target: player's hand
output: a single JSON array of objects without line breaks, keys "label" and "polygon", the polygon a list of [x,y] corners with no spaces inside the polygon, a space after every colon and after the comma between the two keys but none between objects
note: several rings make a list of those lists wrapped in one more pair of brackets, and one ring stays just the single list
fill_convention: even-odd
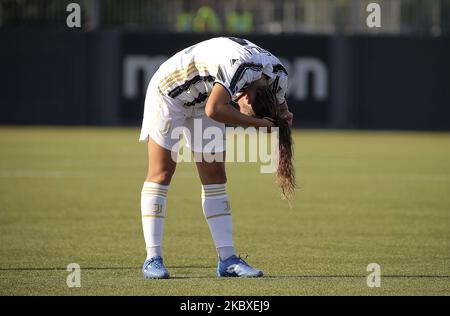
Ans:
[{"label": "player's hand", "polygon": [[276,125],[273,119],[271,118],[265,117],[260,119],[261,123],[259,126],[260,127],[265,127],[267,128],[267,132],[271,133],[272,131],[272,127],[275,127]]},{"label": "player's hand", "polygon": [[265,117],[261,119],[262,123],[261,121],[261,126],[259,127],[266,127],[270,128],[271,127],[275,127],[275,123],[274,123],[273,119]]},{"label": "player's hand", "polygon": [[292,126],[293,120],[293,113],[290,112],[287,105],[287,102],[284,102],[284,103],[280,105],[280,117],[288,122],[289,126]]}]

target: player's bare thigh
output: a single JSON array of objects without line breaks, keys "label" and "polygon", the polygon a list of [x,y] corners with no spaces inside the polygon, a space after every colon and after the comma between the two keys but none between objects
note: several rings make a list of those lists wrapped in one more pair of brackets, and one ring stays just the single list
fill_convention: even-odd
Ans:
[{"label": "player's bare thigh", "polygon": [[169,185],[176,168],[176,162],[172,159],[172,155],[170,150],[164,148],[159,145],[148,136],[148,170],[146,180],[148,182],[152,182],[164,185]]},{"label": "player's bare thigh", "polygon": [[[203,185],[214,184],[225,184],[227,180],[226,176],[225,165],[225,151],[223,154],[221,161],[212,161],[212,159],[207,159],[210,154],[203,153],[203,158],[207,158],[205,159],[196,159],[196,163],[201,182]],[[197,152],[196,155],[200,155]]]}]

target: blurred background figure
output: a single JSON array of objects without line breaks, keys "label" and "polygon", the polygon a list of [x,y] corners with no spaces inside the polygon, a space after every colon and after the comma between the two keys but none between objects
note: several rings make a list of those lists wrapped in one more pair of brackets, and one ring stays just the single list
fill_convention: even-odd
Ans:
[{"label": "blurred background figure", "polygon": [[199,7],[193,20],[193,28],[196,33],[217,33],[222,30],[222,26],[219,18],[217,15],[215,10],[213,6],[208,5],[208,1],[205,1],[205,4]]},{"label": "blurred background figure", "polygon": [[181,5],[181,10],[178,14],[176,18],[176,32],[193,33],[191,32],[200,33],[215,33],[220,32],[222,28],[220,20],[215,11],[214,8],[208,5],[207,2],[199,7],[197,2],[192,1],[182,0]]},{"label": "blurred background figure", "polygon": [[176,21],[176,31],[179,32],[193,32],[193,21],[195,13],[194,7],[192,6],[193,2],[191,1],[186,0],[182,0],[181,10],[180,11],[177,16]]},{"label": "blurred background figure", "polygon": [[234,2],[235,9],[228,11],[226,15],[226,29],[228,33],[241,34],[247,34],[253,32],[253,16],[251,12],[243,7],[243,1],[239,0]]}]

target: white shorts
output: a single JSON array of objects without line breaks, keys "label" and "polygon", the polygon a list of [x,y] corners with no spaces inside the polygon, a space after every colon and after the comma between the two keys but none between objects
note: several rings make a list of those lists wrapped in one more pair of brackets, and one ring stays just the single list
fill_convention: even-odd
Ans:
[{"label": "white shorts", "polygon": [[199,152],[208,153],[225,151],[225,124],[215,121],[205,115],[204,107],[184,106],[182,102],[160,93],[158,89],[158,84],[161,78],[157,73],[151,80],[148,87],[145,100],[143,121],[139,141],[142,142],[147,142],[149,136],[159,145],[166,149],[177,152],[179,147],[180,140],[180,136],[183,135],[186,141],[186,146],[195,152]]}]

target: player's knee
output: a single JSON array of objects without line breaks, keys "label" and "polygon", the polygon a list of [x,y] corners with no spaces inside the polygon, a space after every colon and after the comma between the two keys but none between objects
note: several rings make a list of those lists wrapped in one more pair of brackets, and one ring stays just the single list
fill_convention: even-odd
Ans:
[{"label": "player's knee", "polygon": [[157,171],[151,172],[147,175],[147,181],[153,182],[165,185],[169,185],[175,170],[170,168],[166,169],[162,169]]},{"label": "player's knee", "polygon": [[209,172],[208,174],[204,175],[204,181],[202,182],[207,182],[202,184],[225,184],[227,181],[227,179],[225,171],[220,169],[218,170],[214,170],[214,172]]}]

